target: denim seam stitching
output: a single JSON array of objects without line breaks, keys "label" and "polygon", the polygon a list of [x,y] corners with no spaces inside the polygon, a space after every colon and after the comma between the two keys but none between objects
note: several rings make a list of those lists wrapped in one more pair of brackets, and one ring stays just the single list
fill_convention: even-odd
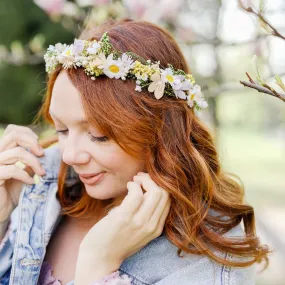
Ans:
[{"label": "denim seam stitching", "polygon": [[[222,272],[222,277],[225,277],[221,279],[224,280],[224,285],[230,285],[231,281],[231,275],[230,277],[232,267],[231,266],[223,265]],[[228,253],[226,253],[225,259],[228,260],[232,259],[231,258],[231,255]],[[223,282],[222,283],[223,285]]]},{"label": "denim seam stitching", "polygon": [[11,272],[10,276],[9,285],[13,285],[13,281],[15,276],[15,270],[16,260],[18,252],[18,247],[19,231],[21,227],[21,224],[22,214],[20,210],[20,206],[22,203],[23,198],[25,193],[28,186],[26,185],[25,185],[23,190],[20,195],[19,200],[18,207],[19,205],[19,214],[17,228],[15,240],[15,245],[14,245],[12,263],[11,267]]},{"label": "denim seam stitching", "polygon": [[145,282],[140,280],[140,279],[137,278],[125,271],[121,269],[118,270],[130,276],[134,279],[144,284],[145,285],[151,285],[149,283],[145,283]]}]

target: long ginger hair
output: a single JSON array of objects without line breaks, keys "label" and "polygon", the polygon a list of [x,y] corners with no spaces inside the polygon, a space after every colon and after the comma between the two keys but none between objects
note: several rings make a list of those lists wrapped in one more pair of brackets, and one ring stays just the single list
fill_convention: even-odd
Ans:
[{"label": "long ginger hair", "polygon": [[[178,255],[183,251],[194,254],[203,254],[222,264],[244,267],[263,260],[267,261],[268,248],[260,243],[255,231],[255,220],[253,207],[243,203],[243,187],[234,179],[235,175],[229,174],[222,171],[213,137],[208,128],[187,105],[186,101],[167,97],[156,100],[153,95],[145,91],[139,92],[135,91],[135,83],[131,80],[117,80],[102,76],[93,81],[81,68],[67,70],[69,78],[80,93],[83,106],[88,121],[102,133],[119,145],[125,152],[136,157],[144,157],[146,170],[157,184],[169,192],[172,201],[170,211],[165,224],[164,231],[169,241],[178,247]],[[122,52],[131,51],[146,59],[154,61],[159,60],[162,67],[166,68],[168,62],[176,68],[190,73],[185,59],[179,47],[169,32],[149,22],[124,19],[119,21],[111,20],[100,26],[93,29],[87,27],[79,38],[87,40],[100,39],[104,32],[108,32],[110,40],[114,47]],[[90,197],[83,190],[78,200],[68,200],[64,183],[68,166],[61,162],[58,184],[58,195],[64,214],[76,217],[83,217],[95,211],[97,206],[102,202]],[[58,67],[48,78],[47,91],[41,108],[36,117],[35,122],[42,116],[47,123],[54,124],[48,113],[54,83],[62,68]],[[245,236],[230,238],[223,235],[243,221]],[[236,257],[246,257],[229,260],[217,253],[229,253]],[[110,203],[108,210],[116,205]]]}]

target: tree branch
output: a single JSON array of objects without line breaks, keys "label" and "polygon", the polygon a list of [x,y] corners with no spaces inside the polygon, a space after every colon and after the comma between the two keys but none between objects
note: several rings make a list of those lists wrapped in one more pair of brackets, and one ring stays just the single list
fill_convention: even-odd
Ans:
[{"label": "tree branch", "polygon": [[274,27],[268,22],[261,13],[260,11],[256,12],[251,6],[246,7],[242,2],[242,0],[238,0],[239,6],[245,11],[249,13],[251,13],[255,15],[265,24],[273,30],[272,35],[273,35],[282,39],[285,40],[285,37]]},{"label": "tree branch", "polygon": [[266,84],[264,86],[258,85],[259,84],[244,81],[240,81],[240,83],[247,87],[249,87],[258,91],[259,92],[263,93],[268,94],[277,98],[284,102],[285,102],[285,94],[279,93],[271,87]]}]

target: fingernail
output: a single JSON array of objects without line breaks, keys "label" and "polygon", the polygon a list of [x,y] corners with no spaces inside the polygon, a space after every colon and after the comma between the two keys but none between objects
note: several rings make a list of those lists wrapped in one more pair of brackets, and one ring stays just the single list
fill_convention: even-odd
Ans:
[{"label": "fingernail", "polygon": [[36,174],[33,176],[34,184],[39,184],[41,181],[41,179],[39,175]]},{"label": "fingernail", "polygon": [[35,174],[33,178],[34,179],[34,183],[37,184],[41,183],[42,182],[42,178],[37,174]]},{"label": "fingernail", "polygon": [[18,161],[15,163],[15,167],[16,166],[21,169],[23,169],[27,166],[23,163],[24,162]]}]

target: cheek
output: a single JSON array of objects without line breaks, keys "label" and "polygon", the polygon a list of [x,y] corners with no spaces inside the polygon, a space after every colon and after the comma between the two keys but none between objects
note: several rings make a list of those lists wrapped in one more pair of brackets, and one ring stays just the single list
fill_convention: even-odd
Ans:
[{"label": "cheek", "polygon": [[140,161],[124,152],[123,150],[119,149],[113,149],[115,150],[110,150],[103,152],[101,152],[100,156],[97,156],[97,162],[99,163],[105,168],[111,172],[119,174],[123,176],[131,177],[131,178],[140,171],[143,171],[144,167],[144,162]]}]

